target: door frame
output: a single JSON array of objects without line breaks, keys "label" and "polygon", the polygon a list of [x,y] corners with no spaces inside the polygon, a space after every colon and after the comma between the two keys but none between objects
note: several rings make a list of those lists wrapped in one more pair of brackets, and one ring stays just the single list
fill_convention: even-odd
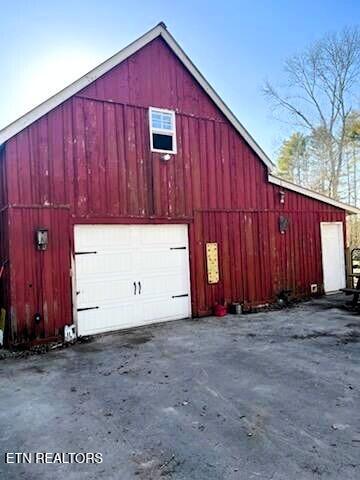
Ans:
[{"label": "door frame", "polygon": [[339,225],[340,227],[341,248],[342,252],[342,270],[341,275],[343,279],[345,288],[346,284],[346,271],[345,250],[344,227],[344,222],[340,221],[325,221],[320,223],[320,232],[321,250],[322,266],[323,282],[324,290],[325,294],[329,294],[336,293],[338,291],[326,291],[325,288],[324,262],[323,238],[323,232],[324,226],[329,225]]},{"label": "door frame", "polygon": [[[71,290],[73,323],[76,329],[76,335],[78,335],[77,290],[76,266],[75,249],[75,234],[76,226],[90,225],[103,226],[109,225],[116,226],[130,226],[153,225],[183,225],[187,227],[188,263],[188,273],[189,291],[188,312],[189,318],[193,318],[193,304],[191,252],[191,240],[190,229],[192,224],[190,219],[186,218],[182,219],[174,219],[172,222],[167,219],[151,219],[141,218],[116,220],[110,219],[96,218],[90,219],[78,219],[72,222],[72,242],[71,265],[71,269],[70,273],[71,277]],[[129,327],[132,328],[138,328],[142,326]],[[152,324],[161,323],[161,319],[159,322],[155,322]],[[166,320],[167,321],[171,322],[173,320]],[[146,325],[152,325],[151,323]],[[119,330],[114,330],[115,332]]]},{"label": "door frame", "polygon": [[[77,337],[78,335],[78,318],[77,305],[76,274],[76,270],[75,251],[75,247],[74,249],[75,241],[73,244],[73,250],[71,256],[71,283],[72,311],[73,319],[72,317],[73,322],[71,322],[75,325],[76,335]],[[75,239],[75,228],[73,228],[73,239]]]}]

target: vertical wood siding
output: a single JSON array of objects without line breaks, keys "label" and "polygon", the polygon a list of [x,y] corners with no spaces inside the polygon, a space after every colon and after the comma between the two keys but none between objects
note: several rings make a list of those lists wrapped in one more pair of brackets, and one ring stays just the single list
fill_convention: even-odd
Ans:
[{"label": "vertical wood siding", "polygon": [[[293,296],[300,297],[310,295],[310,285],[314,283],[321,285],[323,281],[322,273],[320,221],[344,221],[343,213],[327,211],[322,212],[314,211],[291,212],[286,210],[282,213],[289,219],[288,231],[284,234],[280,234],[278,218],[281,212],[271,211],[242,211],[212,211],[202,212],[195,215],[195,228],[196,232],[194,270],[203,281],[197,281],[194,301],[199,315],[209,314],[215,302],[240,302],[248,306],[263,304],[273,301],[278,293],[285,289],[291,289]],[[220,282],[215,285],[209,285],[206,281],[206,276],[204,259],[206,242],[217,242],[219,246]]]},{"label": "vertical wood siding", "polygon": [[[37,208],[10,208],[9,213],[11,238],[9,255],[11,263],[10,274],[11,290],[10,294],[11,312],[11,339],[15,344],[36,338],[53,337],[62,335],[64,324],[71,324],[71,304],[69,215],[67,209]],[[49,229],[49,245],[47,251],[38,251],[35,247],[35,232],[38,227],[44,227]],[[39,324],[35,324],[34,317],[35,313],[41,313],[42,319]]]},{"label": "vertical wood siding", "polygon": [[[8,200],[7,189],[6,172],[5,149],[0,147],[0,268],[9,258],[9,244],[8,211],[7,206]],[[9,265],[7,264],[4,269],[2,276],[0,279],[0,307],[5,308],[7,313],[6,318],[5,332],[9,331],[10,319],[9,313],[10,297],[10,286]]]},{"label": "vertical wood siding", "polygon": [[[10,323],[9,306],[10,308],[10,275],[9,264],[7,263],[4,268],[2,276],[0,280],[0,307],[5,308],[6,312],[5,325],[5,335],[9,331]],[[9,258],[9,239],[8,216],[8,209],[1,209],[0,212],[0,268]]]},{"label": "vertical wood siding", "polygon": [[[266,167],[218,110],[163,42],[157,39],[107,74],[8,141],[6,145],[6,165],[0,198],[8,208],[10,257],[11,265],[10,295],[12,310],[12,342],[58,335],[65,324],[71,323],[70,257],[72,248],[73,225],[77,223],[170,222],[189,222],[193,315],[209,313],[216,301],[242,301],[250,305],[271,301],[283,289],[291,289],[298,296],[309,294],[310,283],[322,284],[320,221],[345,221],[344,211],[290,191],[286,192],[285,204],[279,204],[279,187],[268,183]],[[149,151],[148,106],[162,107],[176,110],[178,153],[167,162],[162,161],[160,155]],[[206,277],[205,242],[219,242],[221,280],[218,285],[208,286]],[[49,251],[39,253],[34,246],[34,231],[39,226],[48,227],[50,236]],[[278,224],[280,213],[289,218],[289,230],[281,236]],[[44,322],[37,326],[32,320],[36,312],[43,314]]]}]

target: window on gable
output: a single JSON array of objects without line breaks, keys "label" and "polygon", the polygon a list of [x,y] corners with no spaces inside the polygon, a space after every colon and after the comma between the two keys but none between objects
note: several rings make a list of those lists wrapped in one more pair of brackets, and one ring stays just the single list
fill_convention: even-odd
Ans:
[{"label": "window on gable", "polygon": [[149,112],[150,136],[151,151],[169,153],[176,153],[176,135],[175,112],[167,110],[150,107]]}]

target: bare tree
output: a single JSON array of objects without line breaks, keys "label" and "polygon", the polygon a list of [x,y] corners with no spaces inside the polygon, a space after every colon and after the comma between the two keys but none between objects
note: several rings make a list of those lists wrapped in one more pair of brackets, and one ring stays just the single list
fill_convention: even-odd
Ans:
[{"label": "bare tree", "polygon": [[360,162],[360,111],[354,111],[349,115],[346,127],[345,136],[345,159],[347,178],[348,202],[357,205],[359,200],[358,189],[359,178],[358,165]]},{"label": "bare tree", "polygon": [[278,90],[267,81],[263,91],[271,101],[275,109],[279,109],[288,114],[292,123],[317,140],[312,145],[319,148],[318,154],[324,164],[322,170],[326,178],[319,179],[319,183],[327,194],[335,198],[339,197],[340,178],[344,165],[344,155],[346,140],[346,126],[357,99],[360,74],[360,28],[347,28],[339,33],[329,34],[311,46],[301,54],[294,56],[286,61],[285,70],[287,77],[287,85]]}]

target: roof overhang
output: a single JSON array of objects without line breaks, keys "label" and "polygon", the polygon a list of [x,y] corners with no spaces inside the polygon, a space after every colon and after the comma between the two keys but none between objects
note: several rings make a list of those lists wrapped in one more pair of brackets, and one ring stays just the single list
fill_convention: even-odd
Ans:
[{"label": "roof overhang", "polygon": [[232,112],[223,101],[168,31],[165,24],[161,22],[153,28],[129,45],[73,83],[33,109],[0,131],[0,145],[4,143],[12,137],[37,120],[83,89],[91,83],[138,51],[157,37],[161,37],[201,86],[203,89],[214,102],[223,114],[246,141],[270,170],[274,167],[274,164]]},{"label": "roof overhang", "polygon": [[270,174],[268,176],[268,181],[283,188],[287,189],[322,202],[329,204],[345,211],[350,214],[360,214],[360,209],[342,202],[332,199],[322,194],[318,193],[306,188],[300,186]]}]

